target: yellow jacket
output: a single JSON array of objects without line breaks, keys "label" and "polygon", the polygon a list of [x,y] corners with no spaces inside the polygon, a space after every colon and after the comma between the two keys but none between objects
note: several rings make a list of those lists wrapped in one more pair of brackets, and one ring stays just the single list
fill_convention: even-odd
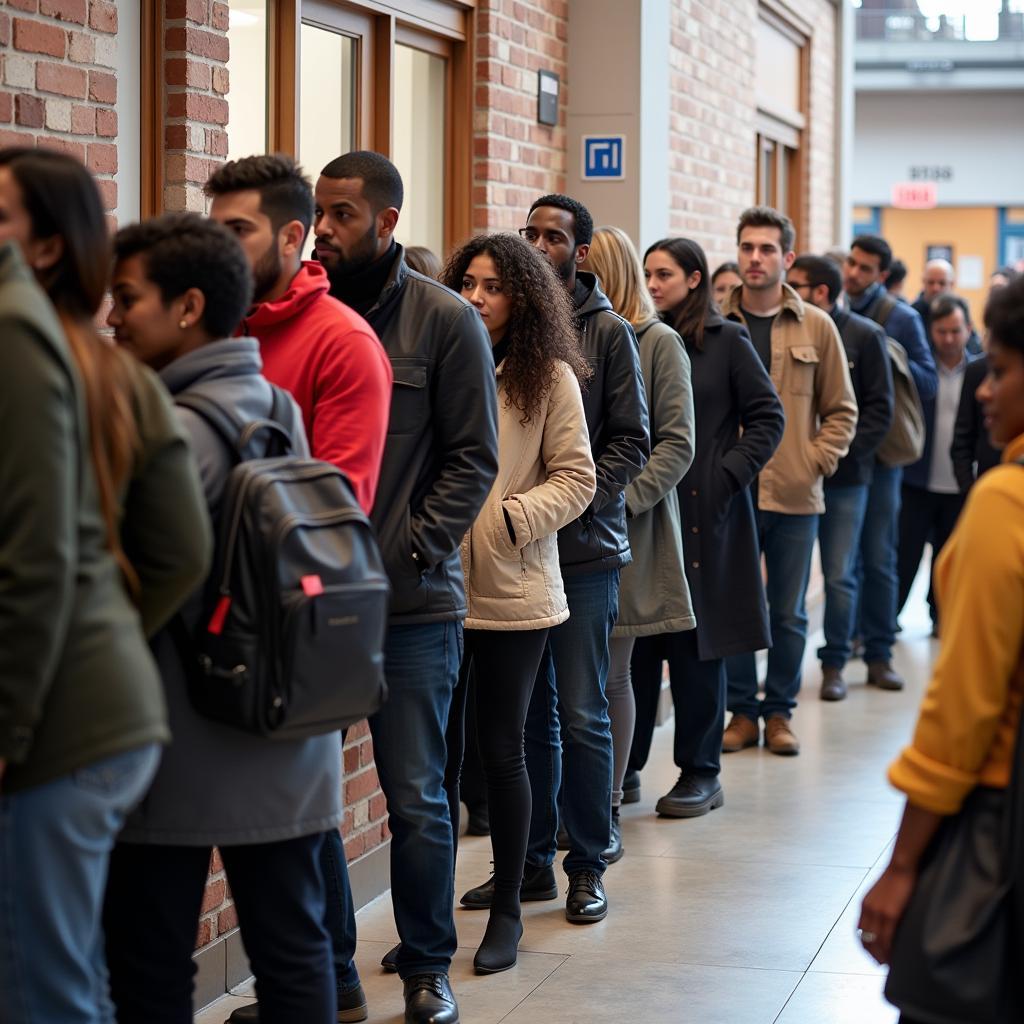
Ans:
[{"label": "yellow jacket", "polygon": [[977,786],[1005,788],[1009,781],[1024,692],[1024,466],[1006,464],[1024,456],[1023,434],[1006,447],[1002,465],[989,471],[974,486],[960,519],[936,566],[935,585],[942,618],[942,648],[921,708],[913,740],[889,769],[889,780],[917,806],[945,816],[958,812],[966,796]]},{"label": "yellow jacket", "polygon": [[[845,352],[838,330],[829,314],[801,300],[797,292],[784,283],[782,307],[772,326],[770,375],[785,411],[785,430],[782,441],[759,475],[758,501],[761,511],[789,514],[820,514],[825,512],[823,478],[833,475],[840,461],[848,452],[856,431],[858,409]],[[723,314],[744,323],[741,305],[742,287],[737,286],[723,302]]]}]

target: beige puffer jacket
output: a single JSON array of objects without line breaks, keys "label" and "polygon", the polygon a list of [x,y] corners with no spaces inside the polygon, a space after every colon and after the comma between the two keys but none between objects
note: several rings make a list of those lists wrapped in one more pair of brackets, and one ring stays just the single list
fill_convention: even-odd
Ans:
[{"label": "beige puffer jacket", "polygon": [[[468,606],[467,629],[530,630],[555,626],[569,617],[559,564],[557,531],[583,513],[593,499],[596,487],[596,476],[579,384],[567,364],[559,364],[558,378],[545,395],[538,412],[524,426],[521,411],[508,405],[501,380],[504,363],[497,368],[498,404],[499,469],[494,485],[474,525],[462,541],[461,552]],[[510,536],[509,523],[516,539]]]}]

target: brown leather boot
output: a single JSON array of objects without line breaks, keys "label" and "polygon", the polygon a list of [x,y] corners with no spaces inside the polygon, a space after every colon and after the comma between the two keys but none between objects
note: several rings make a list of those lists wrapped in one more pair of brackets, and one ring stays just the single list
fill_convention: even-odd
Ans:
[{"label": "brown leather boot", "polygon": [[760,742],[760,728],[758,723],[741,714],[733,714],[729,724],[723,733],[722,749],[723,753],[737,752],[750,747],[758,746]]},{"label": "brown leather boot", "polygon": [[788,719],[782,715],[773,715],[765,722],[765,743],[771,753],[782,756],[794,756],[800,753],[799,741],[792,730]]},{"label": "brown leather boot", "polygon": [[843,700],[847,697],[848,693],[846,684],[842,677],[842,670],[832,666],[822,666],[823,676],[820,694],[820,700],[833,702]]},{"label": "brown leather boot", "polygon": [[868,676],[866,681],[868,686],[876,686],[880,689],[891,691],[901,691],[905,685],[904,679],[895,671],[889,661],[874,661],[867,663]]}]

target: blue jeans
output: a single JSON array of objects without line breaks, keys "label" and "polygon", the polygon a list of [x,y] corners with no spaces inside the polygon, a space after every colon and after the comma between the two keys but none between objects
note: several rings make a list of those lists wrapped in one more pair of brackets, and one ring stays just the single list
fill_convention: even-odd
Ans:
[{"label": "blue jeans", "polygon": [[864,661],[890,661],[895,640],[898,590],[897,553],[899,516],[901,503],[902,468],[889,467],[876,462],[870,487],[860,546],[861,563],[859,624],[865,650]]},{"label": "blue jeans", "polygon": [[[394,914],[401,945],[397,966],[402,979],[425,973],[448,973],[457,942],[454,918],[454,845],[444,778],[447,758],[445,732],[463,650],[462,624],[455,621],[389,627],[385,647],[385,672],[390,698],[369,721],[378,776],[388,805],[391,840],[391,877]],[[356,950],[355,917],[336,902],[326,922],[332,937],[339,988],[352,983],[351,963]],[[328,894],[349,883],[340,877],[327,880]]]},{"label": "blue jeans", "polygon": [[0,794],[0,1023],[52,1022],[63,1024],[107,1024],[115,1019],[108,997],[101,914],[110,854],[126,816],[145,795],[159,764],[160,747],[149,745],[96,762],[53,781],[7,795]]},{"label": "blue jeans", "polygon": [[868,497],[868,485],[825,488],[826,511],[820,518],[818,535],[825,588],[824,634],[826,643],[817,652],[823,666],[842,669],[853,654],[851,644],[856,608],[858,583],[856,570]]},{"label": "blue jeans", "polygon": [[526,759],[532,795],[532,815],[526,864],[532,869],[553,864],[556,852],[556,833],[560,806],[571,846],[562,866],[567,874],[587,870],[602,874],[607,866],[601,856],[610,844],[611,792],[613,764],[613,746],[605,689],[609,665],[608,639],[618,613],[619,569],[564,577],[571,618],[551,630],[532,695],[525,730]]},{"label": "blue jeans", "polygon": [[801,684],[803,659],[807,635],[806,594],[819,517],[815,515],[794,515],[771,512],[758,512],[758,521],[761,546],[766,562],[766,593],[769,609],[772,644],[769,652],[764,701],[758,701],[757,688],[756,658],[754,653],[733,656],[726,659],[729,710],[756,721],[759,715],[767,718],[773,715],[791,716]]}]

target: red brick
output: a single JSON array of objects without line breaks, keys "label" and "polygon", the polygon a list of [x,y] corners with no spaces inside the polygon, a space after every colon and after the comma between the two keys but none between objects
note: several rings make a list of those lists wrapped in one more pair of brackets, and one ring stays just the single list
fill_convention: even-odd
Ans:
[{"label": "red brick", "polygon": [[209,944],[215,936],[214,934],[213,921],[208,918],[199,921],[195,943],[197,949]]},{"label": "red brick", "polygon": [[115,35],[118,25],[116,4],[105,0],[91,0],[89,25],[97,31]]},{"label": "red brick", "polygon": [[211,82],[211,69],[209,64],[182,58],[175,58],[166,60],[165,73],[165,80],[167,85],[189,87],[204,90],[209,90]]},{"label": "red brick", "polygon": [[71,60],[77,63],[93,63],[95,59],[96,46],[95,37],[84,33],[70,32],[69,56]]},{"label": "red brick", "polygon": [[365,771],[345,781],[345,787],[344,804],[353,804],[359,800],[369,796],[379,790],[379,783],[375,772]]},{"label": "red brick", "polygon": [[224,880],[216,879],[208,882],[204,894],[201,910],[204,914],[221,906],[224,902],[227,892],[226,882]]},{"label": "red brick", "polygon": [[103,201],[105,210],[113,210],[117,207],[118,191],[116,182],[109,179],[99,179],[97,182]]},{"label": "red brick", "polygon": [[0,93],[0,122],[9,123],[13,120],[13,95],[9,93]]},{"label": "red brick", "polygon": [[94,174],[113,174],[117,172],[118,162],[117,146],[107,143],[94,143],[88,145],[87,160],[87,166]]},{"label": "red brick", "polygon": [[64,21],[72,22],[83,25],[86,23],[88,13],[87,6],[87,0],[40,0],[40,13]]},{"label": "red brick", "polygon": [[80,69],[46,61],[39,61],[36,66],[36,87],[40,92],[52,93],[72,98],[85,99],[88,82],[86,71]]},{"label": "red brick", "polygon": [[222,858],[218,848],[214,848],[212,852],[209,867],[209,874],[216,874],[222,872],[224,869]]},{"label": "red brick", "polygon": [[38,0],[8,0],[8,6],[18,10],[33,13],[37,12],[38,8]]},{"label": "red brick", "polygon": [[385,815],[387,810],[386,799],[382,793],[371,797],[369,808],[370,821],[377,821]]},{"label": "red brick", "polygon": [[217,924],[218,935],[222,935],[231,930],[238,927],[238,917],[236,908],[233,905],[218,913]]},{"label": "red brick", "polygon": [[365,837],[361,834],[350,839],[344,843],[344,848],[347,861],[351,862],[362,854],[365,849]]},{"label": "red brick", "polygon": [[228,156],[228,145],[229,141],[227,133],[223,131],[214,129],[206,129],[206,152],[210,155],[223,158]]},{"label": "red brick", "polygon": [[117,136],[118,132],[118,116],[116,111],[104,108],[98,108],[96,111],[96,134],[101,137],[107,137],[112,138]]},{"label": "red brick", "polygon": [[207,0],[167,0],[165,16],[168,21],[179,20],[188,20],[201,25],[206,24],[207,18]]},{"label": "red brick", "polygon": [[193,55],[226,63],[229,57],[229,42],[226,36],[212,32],[186,27],[172,27],[167,29],[165,39],[165,48],[168,53],[184,51]]},{"label": "red brick", "polygon": [[358,748],[349,748],[344,751],[343,758],[343,770],[346,775],[350,774],[359,768],[359,753]]},{"label": "red brick", "polygon": [[50,148],[68,154],[84,164],[86,156],[86,149],[85,144],[50,135],[43,135],[38,138],[38,146],[42,148]]},{"label": "red brick", "polygon": [[101,103],[114,104],[117,98],[117,80],[114,74],[98,71],[90,71],[88,75],[89,87],[88,94],[90,100]]},{"label": "red brick", "polygon": [[18,131],[4,129],[0,129],[0,147],[24,146],[33,147],[36,143],[36,137],[30,134]]},{"label": "red brick", "polygon": [[212,86],[214,91],[221,95],[226,95],[229,91],[229,73],[226,67],[214,67],[212,70]]},{"label": "red brick", "polygon": [[72,121],[71,130],[73,134],[84,135],[95,135],[97,131],[97,108],[81,105],[74,105],[72,109]]},{"label": "red brick", "polygon": [[173,118],[185,118],[189,120],[209,124],[226,125],[228,121],[228,104],[224,99],[185,92],[187,93],[171,93],[167,98],[167,116]]},{"label": "red brick", "polygon": [[176,150],[187,149],[189,144],[188,139],[188,126],[181,124],[175,124],[173,125],[167,125],[165,129],[165,147],[169,150]]},{"label": "red brick", "polygon": [[66,54],[68,33],[62,27],[15,17],[13,37],[15,49],[27,52],[46,54],[51,56],[63,58]]},{"label": "red brick", "polygon": [[219,31],[227,31],[229,27],[230,13],[228,4],[220,2],[214,2],[212,9],[211,26]]},{"label": "red brick", "polygon": [[6,47],[10,45],[11,39],[11,20],[9,15],[5,13],[0,13],[0,46]]},{"label": "red brick", "polygon": [[24,94],[16,96],[15,111],[15,119],[17,124],[32,128],[42,128],[44,121],[44,102],[41,98]]},{"label": "red brick", "polygon": [[182,182],[201,185],[205,183],[212,172],[212,166],[210,162],[187,153],[175,153],[167,155],[165,170],[165,179],[167,183],[177,184]]}]

